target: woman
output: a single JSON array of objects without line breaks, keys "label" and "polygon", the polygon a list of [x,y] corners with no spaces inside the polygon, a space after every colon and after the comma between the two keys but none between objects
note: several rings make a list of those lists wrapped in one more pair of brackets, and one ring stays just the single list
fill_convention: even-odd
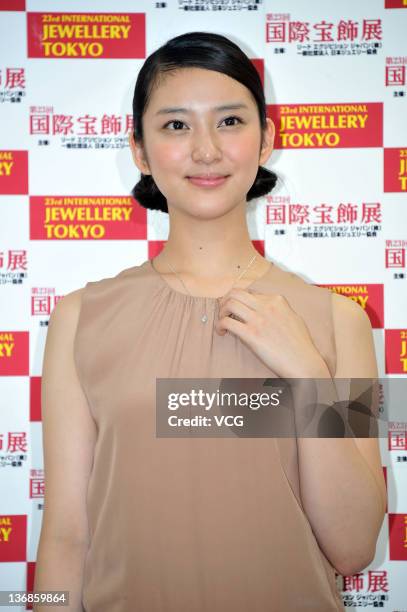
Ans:
[{"label": "woman", "polygon": [[375,378],[377,370],[371,327],[366,313],[354,302],[313,285],[261,257],[253,247],[246,222],[247,202],[272,190],[278,177],[263,167],[272,152],[275,125],[267,116],[262,85],[255,67],[237,45],[221,35],[195,31],[172,39],[147,58],[138,76],[133,101],[134,131],[129,138],[133,159],[142,176],[132,192],[142,206],[170,214],[169,238],[158,256],[64,296],[51,315],[44,358],[42,395],[46,484],[45,509],[36,572],[36,590],[70,589],[71,609],[92,612],[146,611],[151,612],[249,612],[333,611],[344,610],[334,573],[349,574],[362,570],[372,561],[385,510],[386,496],[377,439],[360,438],[182,437],[158,437],[156,427],[156,379],[221,378]]}]

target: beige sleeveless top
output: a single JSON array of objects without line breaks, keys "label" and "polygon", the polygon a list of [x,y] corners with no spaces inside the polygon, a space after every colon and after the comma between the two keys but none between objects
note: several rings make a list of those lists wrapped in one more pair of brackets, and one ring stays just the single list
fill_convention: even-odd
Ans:
[{"label": "beige sleeveless top", "polygon": [[[156,438],[156,378],[278,377],[232,332],[220,337],[213,328],[219,306],[216,298],[194,297],[172,288],[147,259],[142,265],[127,268],[113,277],[86,283],[74,345],[74,356],[80,380],[98,430],[98,434],[87,496],[87,505],[91,542],[86,559],[83,581],[83,606],[87,612],[291,612],[302,610],[317,612],[344,611],[334,570],[320,548],[301,504],[296,438]],[[330,290],[307,283],[297,275],[275,265],[245,289],[252,293],[283,293],[292,308],[304,319],[314,342],[334,377],[336,361]],[[209,316],[206,324],[200,320],[204,312]]]}]

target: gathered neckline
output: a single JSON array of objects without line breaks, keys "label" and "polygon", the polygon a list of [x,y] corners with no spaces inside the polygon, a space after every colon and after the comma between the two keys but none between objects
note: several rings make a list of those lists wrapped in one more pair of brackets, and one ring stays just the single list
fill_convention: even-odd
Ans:
[{"label": "gathered neckline", "polygon": [[[224,296],[213,297],[209,296],[197,296],[191,295],[175,289],[169,285],[169,284],[163,277],[155,268],[152,262],[152,259],[148,259],[146,262],[156,277],[161,283],[163,287],[167,288],[171,293],[176,294],[190,300],[216,302]],[[264,273],[245,287],[241,287],[245,290],[248,290],[252,288],[265,278],[269,273],[275,266],[273,262],[269,262],[270,265]]]}]

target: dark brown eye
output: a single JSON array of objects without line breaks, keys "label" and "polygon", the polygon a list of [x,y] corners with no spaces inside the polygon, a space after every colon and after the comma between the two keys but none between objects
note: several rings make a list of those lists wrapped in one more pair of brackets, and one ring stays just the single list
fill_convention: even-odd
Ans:
[{"label": "dark brown eye", "polygon": [[[171,120],[173,121],[167,122],[164,126],[164,128],[167,128],[167,126],[173,123],[176,124],[183,124],[183,122],[179,120]],[[180,131],[178,130],[171,130],[174,131]]]},{"label": "dark brown eye", "polygon": [[[223,120],[223,121],[227,121],[231,119],[236,119],[240,124],[244,122],[238,117],[236,116],[230,116],[232,117],[228,117]],[[233,125],[230,126],[233,127]]]}]

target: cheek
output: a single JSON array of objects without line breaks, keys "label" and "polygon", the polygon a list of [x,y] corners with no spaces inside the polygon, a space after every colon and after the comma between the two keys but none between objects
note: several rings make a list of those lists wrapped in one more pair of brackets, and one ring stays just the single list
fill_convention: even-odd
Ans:
[{"label": "cheek", "polygon": [[162,142],[151,149],[151,156],[154,160],[154,164],[157,171],[173,168],[179,166],[180,161],[185,158],[185,147],[181,145],[167,142],[163,143]]},{"label": "cheek", "polygon": [[163,194],[167,197],[174,191],[174,185],[178,185],[181,169],[185,167],[185,148],[167,141],[161,142],[156,143],[148,149],[151,159],[155,161],[151,166],[152,173],[157,186]]},{"label": "cheek", "polygon": [[228,150],[230,158],[236,161],[240,165],[244,165],[248,167],[253,166],[258,167],[258,156],[260,148],[259,140],[257,135],[248,133],[248,134],[241,138],[234,141]]}]

